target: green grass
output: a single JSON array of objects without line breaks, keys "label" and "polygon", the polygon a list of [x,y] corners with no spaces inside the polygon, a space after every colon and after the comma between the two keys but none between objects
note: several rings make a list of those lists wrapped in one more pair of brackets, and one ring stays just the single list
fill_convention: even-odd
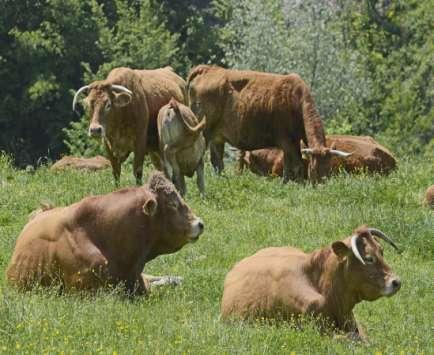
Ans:
[{"label": "green grass", "polygon": [[[187,201],[196,213],[205,221],[206,231],[197,243],[187,246],[176,254],[159,257],[144,267],[147,273],[180,275],[184,277],[183,286],[157,289],[146,299],[127,300],[118,294],[103,290],[97,296],[57,295],[55,290],[37,290],[23,294],[5,285],[4,272],[11,256],[16,238],[25,224],[29,213],[37,207],[40,201],[50,201],[58,205],[70,204],[88,195],[105,193],[114,190],[110,171],[92,174],[74,172],[52,173],[44,167],[32,174],[11,169],[3,156],[0,163],[0,352],[9,353],[72,352],[190,354],[248,353],[356,353],[432,353],[434,346],[432,338],[434,323],[433,261],[434,247],[434,212],[421,206],[424,189],[433,183],[434,161],[401,161],[398,170],[387,177],[371,176],[338,176],[317,187],[295,184],[282,185],[278,179],[260,178],[249,173],[237,177],[229,166],[224,177],[214,177],[208,165],[206,173],[207,197],[201,200],[193,181],[189,181]],[[379,228],[394,238],[403,251],[399,256],[386,246],[385,259],[404,282],[401,290],[395,297],[357,304],[355,311],[356,317],[367,331],[369,343],[365,344],[336,339],[320,333],[316,327],[306,321],[302,330],[283,325],[224,323],[219,320],[219,307],[224,277],[235,262],[263,247],[290,245],[310,251],[349,235],[354,228],[365,223]],[[133,185],[134,181],[130,169],[124,169],[121,186]]]}]

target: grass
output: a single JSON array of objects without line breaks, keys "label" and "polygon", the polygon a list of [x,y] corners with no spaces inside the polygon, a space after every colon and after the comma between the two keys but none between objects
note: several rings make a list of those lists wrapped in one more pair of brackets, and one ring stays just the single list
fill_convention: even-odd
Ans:
[{"label": "grass", "polygon": [[[205,199],[200,198],[193,180],[188,182],[189,191],[186,199],[195,212],[205,220],[206,232],[196,244],[187,246],[176,254],[160,257],[145,266],[146,273],[180,275],[184,277],[183,286],[161,288],[154,291],[148,299],[127,300],[115,292],[103,291],[96,296],[58,295],[55,289],[20,293],[4,284],[4,273],[12,253],[16,238],[25,224],[29,213],[38,207],[39,201],[50,201],[58,205],[70,204],[90,194],[106,193],[114,190],[110,171],[91,174],[71,171],[53,174],[46,168],[40,168],[34,174],[12,169],[4,155],[0,160],[0,352],[7,353],[74,353],[147,353],[166,354],[189,353],[195,354],[274,353],[313,353],[431,353],[434,346],[432,338],[434,301],[433,283],[434,225],[434,212],[421,206],[424,189],[433,183],[434,161],[401,161],[398,170],[387,177],[339,175],[316,187],[294,184],[282,185],[278,179],[261,178],[248,173],[237,177],[230,166],[222,178],[214,177],[208,165],[206,172],[207,195]],[[403,281],[402,290],[392,298],[360,303],[355,309],[356,317],[366,330],[370,340],[368,344],[355,343],[322,334],[307,320],[302,330],[285,325],[224,323],[219,320],[219,305],[224,277],[235,262],[263,247],[290,245],[310,251],[349,235],[354,228],[365,223],[379,228],[394,238],[403,251],[399,256],[386,246],[385,259]],[[134,181],[130,169],[124,169],[121,186],[133,185]]]}]

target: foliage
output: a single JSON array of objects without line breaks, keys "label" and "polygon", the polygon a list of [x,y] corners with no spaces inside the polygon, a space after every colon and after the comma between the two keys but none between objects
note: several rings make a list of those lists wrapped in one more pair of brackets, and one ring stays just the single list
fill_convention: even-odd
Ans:
[{"label": "foliage", "polygon": [[[205,222],[205,232],[198,242],[187,246],[175,254],[159,257],[144,267],[146,273],[179,275],[184,278],[183,286],[155,289],[147,299],[126,299],[114,292],[104,291],[94,295],[58,294],[56,289],[21,293],[4,284],[4,273],[11,256],[16,238],[27,221],[29,213],[37,207],[40,201],[50,201],[59,206],[70,204],[84,197],[112,191],[111,171],[92,173],[68,171],[54,173],[43,167],[32,174],[12,168],[9,161],[0,155],[0,203],[3,207],[0,214],[0,353],[58,353],[62,351],[84,353],[192,353],[196,354],[247,353],[312,353],[319,354],[430,353],[432,348],[432,312],[434,297],[432,285],[434,247],[433,242],[434,212],[421,206],[422,194],[431,181],[434,171],[433,161],[422,161],[414,158],[401,160],[399,169],[388,177],[339,175],[316,187],[296,184],[282,185],[278,179],[260,178],[249,173],[237,177],[230,165],[224,178],[217,178],[211,172],[210,165],[206,166],[207,197],[200,198],[193,179],[188,179],[187,202]],[[286,325],[257,323],[225,323],[219,320],[219,307],[225,275],[237,261],[264,247],[290,245],[311,251],[350,234],[354,228],[363,223],[380,228],[395,240],[403,252],[399,255],[385,245],[385,259],[402,280],[402,288],[396,296],[359,304],[355,309],[355,315],[367,332],[370,340],[367,344],[336,339],[321,332],[306,319],[299,328]],[[121,176],[121,187],[135,184],[131,170]]]},{"label": "foliage", "polygon": [[61,130],[72,118],[70,89],[80,84],[83,71],[79,62],[85,61],[92,67],[102,60],[100,52],[94,50],[94,43],[98,41],[100,31],[98,22],[102,14],[95,1],[73,0],[12,1],[4,0],[0,2],[1,21],[0,26],[0,76],[4,92],[0,99],[0,148],[12,153],[16,162],[21,165],[33,162],[41,155],[55,155],[64,150],[61,137]]},{"label": "foliage", "polygon": [[431,157],[434,150],[433,74],[434,51],[432,26],[433,20],[432,1],[344,0],[239,0],[64,0],[15,1],[0,0],[0,78],[6,89],[0,99],[0,148],[12,154],[18,167],[33,164],[43,155],[53,159],[68,151],[77,154],[94,154],[96,146],[81,129],[86,126],[86,117],[82,115],[80,123],[70,123],[77,119],[70,109],[73,90],[94,80],[104,78],[111,69],[117,66],[128,66],[136,68],[152,68],[170,65],[183,76],[196,64],[205,63],[282,73],[298,72],[312,88],[319,109],[326,122],[328,132],[376,135],[395,152],[424,153]]},{"label": "foliage", "polygon": [[331,2],[311,0],[302,2],[266,0],[244,0],[237,3],[233,10],[232,19],[226,24],[226,31],[234,35],[223,45],[226,55],[225,59],[228,66],[269,72],[284,73],[297,72],[311,86],[320,112],[327,120],[337,115],[351,114],[353,116],[360,114],[363,99],[369,95],[371,83],[362,76],[358,64],[358,52],[346,49],[344,35],[338,23],[340,8]]}]

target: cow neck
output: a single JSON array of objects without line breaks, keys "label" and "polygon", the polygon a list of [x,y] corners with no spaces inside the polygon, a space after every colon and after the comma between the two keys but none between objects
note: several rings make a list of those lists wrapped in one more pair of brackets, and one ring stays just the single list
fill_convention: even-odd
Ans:
[{"label": "cow neck", "polygon": [[304,126],[308,145],[311,148],[322,148],[326,147],[326,142],[324,130],[323,123],[317,110],[313,99],[310,93],[308,88],[306,88],[303,98],[302,106],[302,110]]},{"label": "cow neck", "polygon": [[313,252],[310,256],[309,265],[307,269],[312,283],[316,289],[325,299],[324,307],[321,311],[333,319],[338,327],[342,327],[350,319],[352,319],[352,310],[356,304],[360,301],[351,288],[347,272],[347,261],[340,262],[335,254],[330,247],[328,248]]}]

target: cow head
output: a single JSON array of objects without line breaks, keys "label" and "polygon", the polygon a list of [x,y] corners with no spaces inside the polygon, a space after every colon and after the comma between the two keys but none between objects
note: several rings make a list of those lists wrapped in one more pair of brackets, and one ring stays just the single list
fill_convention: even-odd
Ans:
[{"label": "cow head", "polygon": [[204,229],[203,221],[195,215],[180,195],[173,184],[160,172],[155,172],[149,179],[147,185],[153,196],[153,197],[144,202],[143,209],[144,214],[159,221],[161,228],[161,245],[164,245],[165,253],[169,253],[177,250],[187,243],[197,241]]},{"label": "cow head", "polygon": [[355,231],[353,236],[343,241],[337,241],[332,244],[332,250],[337,256],[339,260],[343,265],[345,276],[345,282],[356,299],[372,301],[380,297],[385,296],[389,297],[395,294],[401,288],[401,281],[392,271],[390,267],[386,264],[384,260],[382,247],[374,237],[381,238],[391,245],[396,249],[398,249],[391,239],[378,229],[362,227]]},{"label": "cow head", "polygon": [[90,136],[97,137],[105,136],[107,123],[109,115],[114,109],[123,107],[127,105],[131,102],[133,93],[124,86],[105,83],[103,82],[95,82],[90,85],[85,86],[79,89],[74,96],[73,105],[73,109],[75,112],[76,103],[79,95],[83,92],[87,92],[87,96],[84,101],[85,106],[87,106],[89,110],[91,118],[88,133]]},{"label": "cow head", "polygon": [[330,161],[333,156],[338,156],[343,158],[347,158],[353,154],[349,153],[334,149],[335,148],[321,147],[316,147],[314,148],[302,148],[301,152],[304,158],[308,160],[308,176],[310,181],[314,182],[318,182],[325,178],[329,176],[331,172],[331,163]]}]

